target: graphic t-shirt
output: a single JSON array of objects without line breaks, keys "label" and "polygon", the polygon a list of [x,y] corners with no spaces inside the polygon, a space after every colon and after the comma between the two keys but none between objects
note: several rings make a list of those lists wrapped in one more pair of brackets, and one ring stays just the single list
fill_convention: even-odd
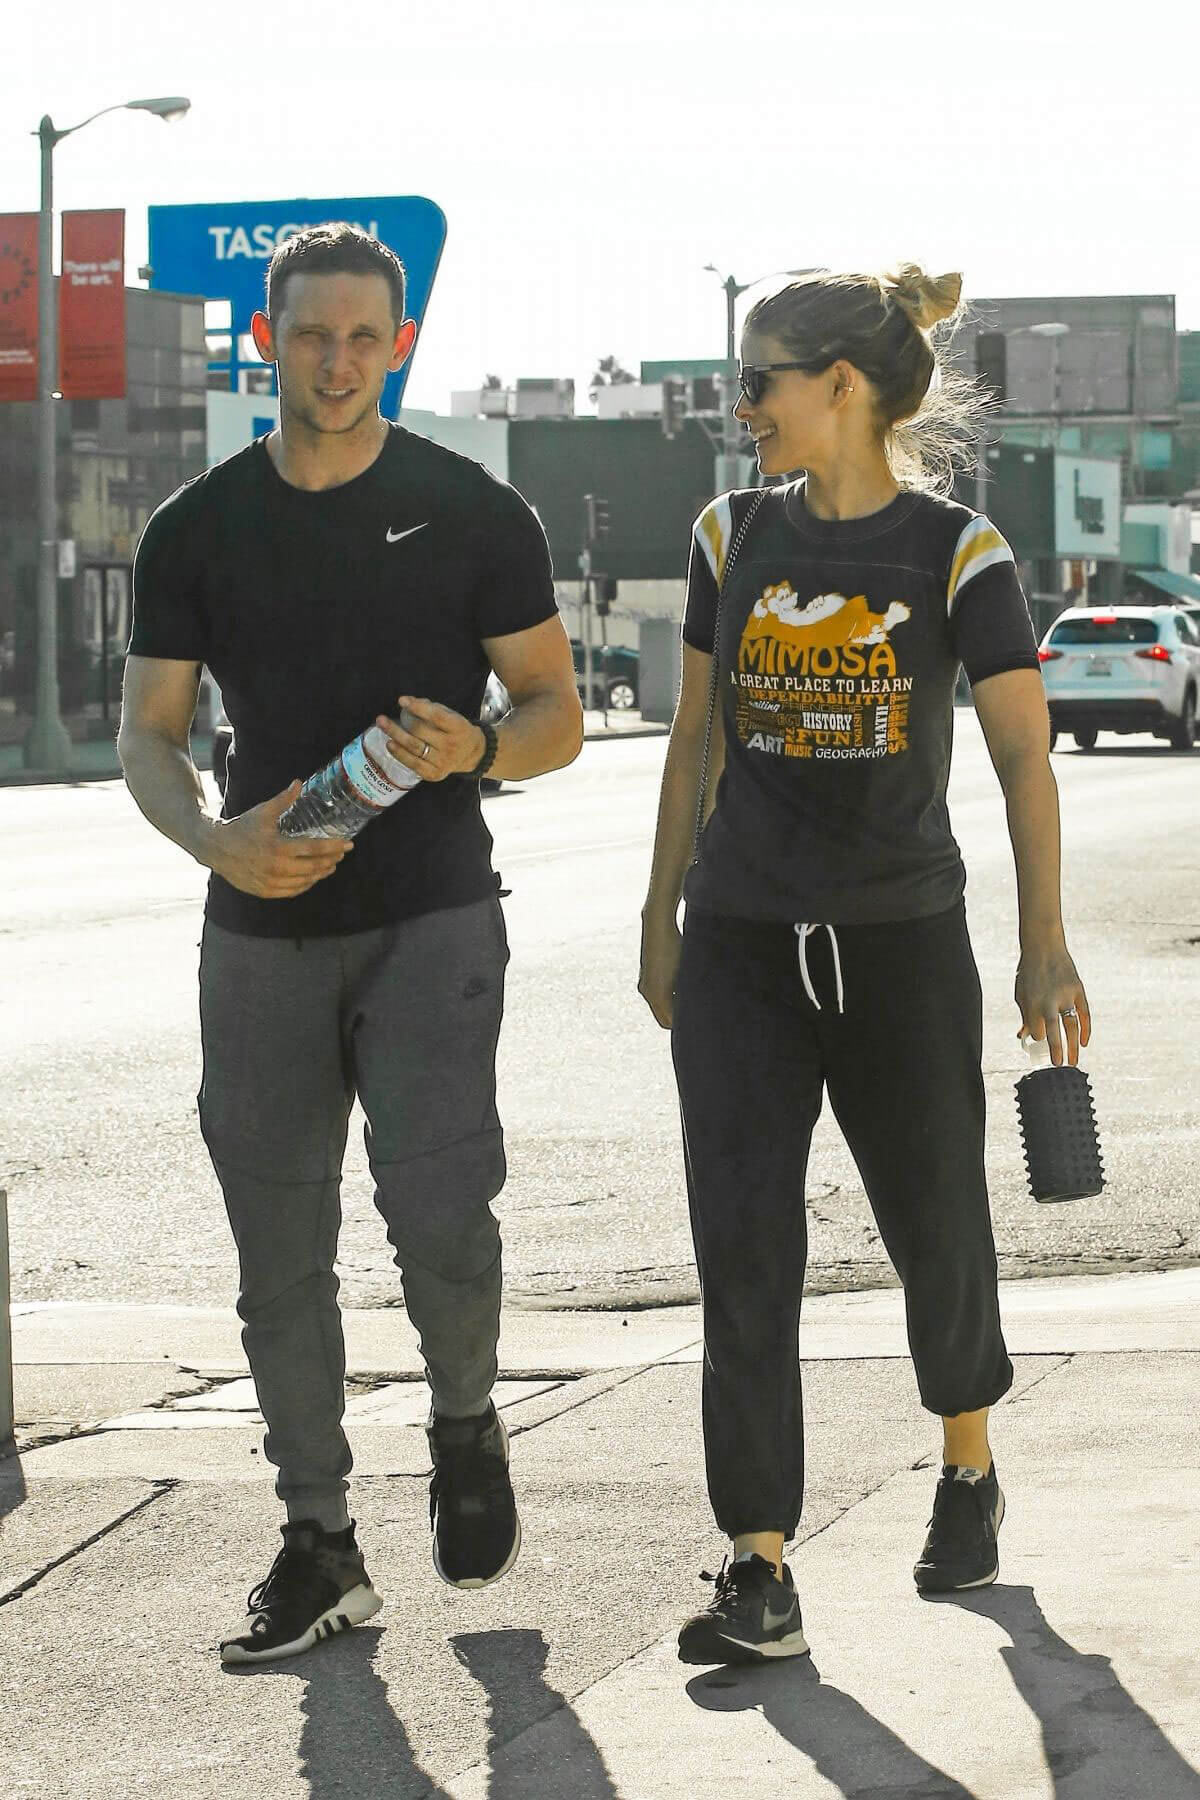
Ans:
[{"label": "graphic t-shirt", "polygon": [[[478,717],[489,668],[481,640],[530,629],[557,613],[548,546],[539,522],[523,498],[480,465],[393,425],[377,460],[356,479],[316,493],[291,486],[276,472],[263,438],[179,489],[147,523],[135,559],[131,655],[206,663],[219,685],[234,732],[223,815],[234,817],[324,766],[382,712],[394,718],[401,692],[437,701],[473,720]],[[213,874],[206,909],[212,922],[242,934],[273,937],[351,933],[483,898],[497,889],[476,782],[451,778],[419,785],[366,827],[336,871],[297,898],[267,900],[244,894]]]},{"label": "graphic t-shirt", "polygon": [[[802,480],[767,492],[732,567],[720,608],[719,697],[727,749],[716,802],[684,891],[689,904],[745,919],[866,924],[928,916],[952,906],[966,880],[946,807],[955,686],[960,663],[973,684],[1007,670],[1039,667],[1032,626],[1011,550],[990,520],[948,500],[904,491],[875,515],[849,520],[823,520],[807,511]],[[755,493],[736,490],[711,502],[694,525],[683,636],[688,644],[711,655],[719,581]]]}]

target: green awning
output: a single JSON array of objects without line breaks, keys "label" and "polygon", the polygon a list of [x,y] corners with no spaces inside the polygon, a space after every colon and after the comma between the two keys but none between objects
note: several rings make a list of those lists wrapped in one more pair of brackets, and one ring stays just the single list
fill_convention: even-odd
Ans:
[{"label": "green awning", "polygon": [[1200,578],[1156,569],[1135,569],[1130,573],[1137,578],[1157,588],[1176,599],[1200,604]]}]

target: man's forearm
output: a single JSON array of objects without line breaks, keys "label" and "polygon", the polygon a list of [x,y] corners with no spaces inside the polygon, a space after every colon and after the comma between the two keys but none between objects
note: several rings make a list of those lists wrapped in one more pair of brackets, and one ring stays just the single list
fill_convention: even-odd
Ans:
[{"label": "man's forearm", "polygon": [[564,766],[576,759],[582,744],[582,711],[577,696],[554,690],[529,696],[514,707],[497,726],[498,750],[489,774],[499,779],[517,780],[532,777]]},{"label": "man's forearm", "polygon": [[217,821],[210,811],[199,775],[188,751],[160,733],[145,731],[122,731],[117,744],[127,786],[145,817],[163,834],[204,866],[212,868]]}]

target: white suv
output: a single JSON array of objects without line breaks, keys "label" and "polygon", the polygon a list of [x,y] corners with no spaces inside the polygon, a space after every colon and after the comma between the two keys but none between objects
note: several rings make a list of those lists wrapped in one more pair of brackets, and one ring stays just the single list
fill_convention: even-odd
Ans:
[{"label": "white suv", "polygon": [[1101,730],[1123,734],[1148,733],[1168,739],[1176,750],[1190,750],[1196,738],[1198,696],[1200,692],[1200,632],[1180,609],[1171,606],[1139,607],[1130,605],[1096,610],[1070,609],[1059,615],[1038,648],[1050,714],[1052,746],[1059,731],[1070,731],[1081,749],[1091,751]]}]

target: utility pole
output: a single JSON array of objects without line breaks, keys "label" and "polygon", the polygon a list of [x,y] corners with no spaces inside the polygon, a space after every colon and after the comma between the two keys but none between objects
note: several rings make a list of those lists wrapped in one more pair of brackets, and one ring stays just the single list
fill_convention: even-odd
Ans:
[{"label": "utility pole", "polygon": [[817,273],[814,268],[784,270],[754,278],[748,283],[739,283],[732,274],[722,277],[717,266],[710,264],[704,266],[705,271],[717,276],[724,294],[726,311],[726,356],[727,372],[721,379],[723,406],[721,448],[714,460],[715,492],[720,493],[736,487],[740,468],[739,446],[742,441],[741,428],[731,413],[739,395],[736,374],[737,353],[735,308],[738,298],[751,288],[765,281],[783,277],[794,278]]},{"label": "utility pole", "polygon": [[57,293],[53,268],[53,152],[59,142],[105,114],[120,110],[141,110],[171,122],[187,113],[191,102],[181,95],[129,101],[101,109],[71,128],[57,129],[49,115],[43,116],[35,134],[40,142],[38,397],[38,529],[36,670],[33,720],[23,748],[27,768],[53,773],[65,773],[71,765],[71,741],[61,715],[58,673],[58,524],[55,405],[58,374]]},{"label": "utility pole", "polygon": [[609,530],[609,504],[607,499],[588,494],[584,496],[584,546],[579,559],[583,590],[581,629],[584,651],[584,707],[591,710],[594,698],[593,675],[593,587],[596,552]]},{"label": "utility pole", "polygon": [[53,266],[53,150],[60,137],[48,115],[39,124],[41,172],[39,238],[38,429],[38,537],[36,670],[33,721],[25,743],[25,766],[54,773],[66,772],[70,765],[72,745],[61,715],[58,675],[58,513],[56,457],[57,323],[56,287]]}]

